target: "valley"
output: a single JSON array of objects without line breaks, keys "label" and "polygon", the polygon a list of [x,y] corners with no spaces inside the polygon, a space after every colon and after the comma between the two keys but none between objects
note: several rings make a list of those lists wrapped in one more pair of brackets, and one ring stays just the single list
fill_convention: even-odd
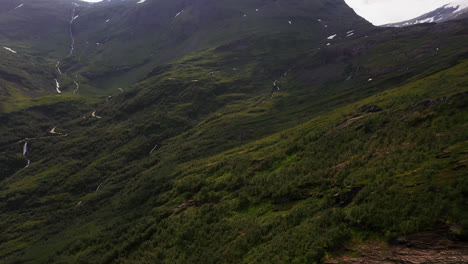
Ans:
[{"label": "valley", "polygon": [[[181,0],[113,1],[93,4],[63,0],[42,0],[22,3],[0,0],[0,21],[0,118],[0,263],[362,263],[377,263],[441,259],[449,254],[457,264],[466,260],[467,219],[468,99],[468,19],[459,19],[437,24],[421,24],[403,28],[375,27],[354,13],[342,0],[287,1],[233,0]],[[427,242],[427,236],[441,242],[435,245]]]}]

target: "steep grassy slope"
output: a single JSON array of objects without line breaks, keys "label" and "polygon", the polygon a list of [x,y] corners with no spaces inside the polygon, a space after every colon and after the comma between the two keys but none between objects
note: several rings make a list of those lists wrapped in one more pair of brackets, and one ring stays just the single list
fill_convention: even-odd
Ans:
[{"label": "steep grassy slope", "polygon": [[[11,111],[2,115],[0,145],[2,154],[0,192],[0,258],[7,263],[307,263],[320,262],[326,254],[337,251],[344,242],[373,234],[385,240],[430,227],[439,222],[459,227],[453,236],[462,239],[467,233],[466,182],[468,63],[467,20],[436,25],[425,25],[404,29],[340,28],[312,38],[306,33],[284,30],[242,35],[155,68],[139,83],[94,105],[72,98],[67,103],[53,102],[48,98],[37,107]],[[29,149],[25,156],[21,153],[27,140]],[[333,41],[326,38],[335,32],[339,34]],[[346,37],[351,29],[356,35]],[[24,169],[28,158],[32,163]],[[55,126],[56,134],[49,132]]]},{"label": "steep grassy slope", "polygon": [[[19,54],[12,54],[5,50],[1,51],[2,67],[2,111],[11,111],[17,108],[16,102],[44,95],[57,94],[55,87],[55,78],[59,81],[61,90],[64,94],[81,96],[86,98],[113,95],[121,89],[125,89],[144,78],[154,67],[172,62],[194,52],[207,49],[237,40],[240,44],[247,39],[255,39],[262,36],[281,36],[285,38],[308,40],[310,45],[316,44],[332,34],[354,29],[363,33],[372,29],[370,24],[358,16],[342,1],[238,1],[234,4],[230,1],[201,0],[197,1],[170,1],[166,0],[150,1],[139,4],[134,1],[111,1],[92,5],[82,2],[51,0],[34,1],[30,3],[0,0],[0,45],[14,49]],[[10,74],[16,78],[15,85],[8,81]],[[347,20],[346,26],[338,21]]]}]

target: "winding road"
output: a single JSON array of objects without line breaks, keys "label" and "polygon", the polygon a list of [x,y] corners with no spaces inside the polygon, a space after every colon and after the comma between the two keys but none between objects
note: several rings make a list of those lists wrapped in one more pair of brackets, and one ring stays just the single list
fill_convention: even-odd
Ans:
[{"label": "winding road", "polygon": [[96,115],[96,111],[97,110],[93,111],[91,115],[92,115],[93,118],[101,119],[101,117]]}]

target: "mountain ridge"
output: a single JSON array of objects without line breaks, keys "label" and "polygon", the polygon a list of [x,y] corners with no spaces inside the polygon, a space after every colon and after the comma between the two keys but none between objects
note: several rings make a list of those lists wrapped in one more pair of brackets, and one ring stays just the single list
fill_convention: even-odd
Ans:
[{"label": "mountain ridge", "polygon": [[422,15],[415,18],[400,22],[386,24],[381,26],[386,27],[402,27],[409,26],[417,24],[426,23],[439,23],[454,19],[459,19],[468,16],[468,2],[463,0],[458,0],[460,1],[451,2],[444,5],[434,10]]},{"label": "mountain ridge", "polygon": [[[3,69],[15,77],[0,72],[0,85],[8,84],[9,92],[28,85],[51,90],[44,96],[10,102],[0,114],[0,247],[0,261],[7,263],[320,263],[327,261],[352,263],[356,253],[372,256],[374,248],[361,250],[349,245],[374,245],[376,240],[391,244],[400,241],[404,252],[417,232],[445,230],[441,238],[457,245],[457,240],[465,241],[468,228],[466,204],[467,110],[468,20],[463,19],[403,28],[377,28],[360,18],[342,1],[247,1],[249,21],[245,21],[237,1],[202,1],[146,1],[121,14],[121,9],[130,3],[121,3],[106,9],[76,10],[79,17],[71,24],[77,45],[73,56],[67,58],[70,41],[59,45],[52,38],[50,43],[60,47],[60,56],[29,52],[7,42],[18,54],[5,50],[0,51]],[[133,32],[146,24],[170,26],[174,39],[187,42],[177,48],[160,46],[153,50],[145,50],[133,60],[118,54],[140,41],[151,47],[144,36],[154,32],[152,27]],[[109,67],[136,66],[154,50],[171,53],[169,59],[141,72],[123,68],[111,70],[96,68],[108,58],[103,54],[116,54]],[[106,74],[126,72],[137,75],[122,82],[105,89],[91,78],[100,75],[109,84]],[[152,17],[153,11],[147,5],[168,4],[166,19]],[[209,31],[198,28],[223,18],[227,14],[235,14],[224,24],[212,25]],[[204,17],[202,10],[218,10],[214,21]],[[283,3],[297,5],[286,14],[276,7]],[[32,82],[43,79],[51,84],[22,84],[22,75]],[[56,94],[54,78],[58,78],[63,94]],[[78,94],[73,93],[73,79],[81,83]],[[176,17],[185,20],[182,25],[173,20],[182,7],[185,11]],[[59,17],[71,19],[72,7]],[[81,53],[83,65],[73,69],[79,59]],[[460,260],[467,256],[457,247]],[[84,49],[87,39],[94,48]],[[217,27],[224,30],[205,35]],[[245,27],[237,25],[238,20],[246,22]],[[188,45],[195,39],[200,39],[196,45]],[[328,13],[319,12],[337,6]]]}]

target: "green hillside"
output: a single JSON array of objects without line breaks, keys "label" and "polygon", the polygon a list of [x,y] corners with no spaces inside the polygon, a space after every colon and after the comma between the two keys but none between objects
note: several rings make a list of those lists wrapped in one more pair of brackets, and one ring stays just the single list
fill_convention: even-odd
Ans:
[{"label": "green hillside", "polygon": [[[45,41],[14,36],[9,29],[0,43],[19,52],[14,53],[2,48],[0,57],[0,263],[322,263],[353,252],[347,244],[357,241],[365,245],[378,241],[391,244],[405,236],[443,226],[445,239],[456,245],[467,242],[468,232],[468,132],[468,19],[402,28],[375,28],[358,16],[341,0],[317,1],[148,1],[141,4],[131,1],[74,6],[71,2],[61,1],[66,14],[74,8],[79,16],[73,23],[76,50],[68,57],[66,33]],[[50,8],[50,4],[38,2],[36,12]],[[58,47],[47,52],[39,46],[49,43]],[[60,82],[63,94],[55,93],[55,78]],[[0,26],[4,20],[13,13],[0,13]],[[62,76],[56,69],[56,60],[61,60]],[[80,82],[80,91],[74,94],[74,82]],[[11,1],[1,0],[0,5],[11,5]]]}]

